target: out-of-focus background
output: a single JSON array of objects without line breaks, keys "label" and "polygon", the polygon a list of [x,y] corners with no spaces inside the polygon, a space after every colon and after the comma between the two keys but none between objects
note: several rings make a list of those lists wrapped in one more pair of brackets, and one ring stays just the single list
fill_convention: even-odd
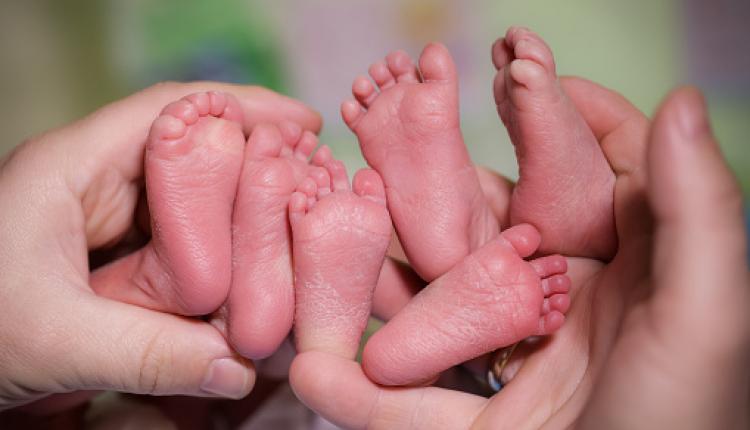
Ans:
[{"label": "out-of-focus background", "polygon": [[512,176],[516,174],[512,148],[497,118],[491,95],[493,70],[489,58],[489,45],[511,25],[525,25],[539,32],[553,48],[560,73],[582,75],[619,91],[650,115],[670,88],[682,83],[694,83],[706,91],[716,130],[734,170],[740,175],[746,195],[750,195],[750,106],[750,3],[746,0],[644,0],[618,1],[582,0],[574,2],[487,0],[308,0],[218,0],[209,2],[196,0],[130,1],[104,0],[37,0],[29,2],[0,2],[0,155],[28,136],[75,119],[106,103],[162,80],[214,79],[263,85],[305,101],[322,113],[326,123],[321,137],[352,168],[364,165],[353,138],[339,118],[339,103],[349,95],[351,80],[390,50],[402,47],[415,56],[427,41],[440,40],[448,45],[455,57],[460,71],[462,125],[473,158]]}]

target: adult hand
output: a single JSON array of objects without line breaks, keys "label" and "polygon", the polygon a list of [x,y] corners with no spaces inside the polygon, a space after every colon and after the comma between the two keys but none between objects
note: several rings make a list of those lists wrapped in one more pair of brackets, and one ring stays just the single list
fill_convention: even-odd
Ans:
[{"label": "adult hand", "polygon": [[[582,259],[570,259],[568,273],[574,281],[573,304],[562,329],[530,350],[519,352],[510,366],[514,380],[491,399],[433,387],[405,388],[378,387],[367,379],[358,364],[316,351],[297,356],[290,374],[295,392],[308,406],[345,428],[562,428],[579,425],[585,428],[748,428],[748,346],[750,342],[750,285],[746,263],[746,248],[740,192],[710,133],[703,101],[694,90],[684,89],[673,93],[664,103],[649,130],[648,120],[621,96],[581,79],[566,79],[565,88],[593,130],[617,177],[615,192],[615,214],[619,240],[618,255],[608,264]],[[507,201],[507,195],[500,194],[495,201]]]},{"label": "adult hand", "polygon": [[[165,104],[196,91],[219,90],[237,95],[244,113],[246,133],[257,123],[291,120],[317,132],[321,118],[302,104],[261,88],[203,82],[187,84],[160,84],[98,110],[85,119],[29,140],[0,161],[0,211],[4,216],[0,229],[0,380],[0,410],[23,404],[56,393],[95,389],[108,389],[135,393],[243,397],[251,390],[256,375],[250,362],[237,356],[214,326],[200,320],[183,318],[106,299],[93,294],[93,288],[108,286],[89,283],[88,251],[118,242],[133,227],[142,184],[144,144],[151,124]],[[158,267],[136,267],[131,271],[122,271],[90,281],[129,285],[134,277],[159,277],[158,273],[143,274],[141,270],[159,271]]]}]

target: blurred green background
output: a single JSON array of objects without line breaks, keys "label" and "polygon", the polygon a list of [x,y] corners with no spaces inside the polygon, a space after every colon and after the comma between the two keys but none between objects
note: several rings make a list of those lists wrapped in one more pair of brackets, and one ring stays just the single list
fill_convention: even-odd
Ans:
[{"label": "blurred green background", "polygon": [[271,1],[249,0],[81,1],[40,0],[25,2],[0,2],[0,84],[3,90],[0,99],[0,154],[6,152],[26,137],[76,119],[98,107],[161,80],[211,79],[260,84],[303,100],[320,111],[326,121],[322,137],[351,168],[363,165],[353,138],[339,118],[338,104],[348,96],[351,80],[392,49],[403,48],[416,56],[426,41],[439,40],[447,44],[456,58],[461,76],[462,121],[468,145],[474,158],[511,176],[516,176],[512,147],[495,114],[491,93],[493,71],[489,58],[489,45],[511,25],[525,25],[539,32],[554,49],[559,73],[581,75],[617,90],[650,115],[670,88],[682,83],[694,83],[706,92],[716,131],[732,165],[742,182],[746,195],[750,195],[750,149],[745,143],[750,130],[750,3],[746,0],[645,0],[617,1],[583,0],[572,2],[482,0],[427,0],[375,1],[351,0]]}]

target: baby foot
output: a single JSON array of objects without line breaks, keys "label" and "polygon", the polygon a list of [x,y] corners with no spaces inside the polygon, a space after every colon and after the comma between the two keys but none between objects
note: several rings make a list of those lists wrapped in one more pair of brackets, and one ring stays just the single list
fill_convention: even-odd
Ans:
[{"label": "baby foot", "polygon": [[436,280],[421,292],[391,320],[371,337],[364,349],[363,368],[373,381],[385,385],[403,385],[427,381],[446,369],[501,347],[513,344],[529,336],[550,334],[562,326],[570,302],[568,294],[571,280],[566,276],[566,260],[559,255],[544,257],[528,262],[522,259],[535,253],[541,240],[538,231],[529,225],[520,225],[511,228],[463,260],[450,271]]},{"label": "baby foot", "polygon": [[568,255],[610,259],[615,251],[617,242],[614,224],[613,204],[615,176],[589,127],[563,91],[557,79],[554,60],[550,49],[540,37],[527,29],[513,27],[508,30],[506,36],[495,43],[492,51],[494,64],[498,71],[494,85],[494,94],[499,114],[507,129],[514,144],[519,165],[519,180],[512,195],[510,216],[512,224],[529,223],[538,228],[542,235],[541,251],[562,253]]},{"label": "baby foot", "polygon": [[204,92],[188,96],[165,107],[153,124],[148,139],[145,156],[146,183],[153,238],[150,249],[135,263],[145,268],[138,273],[164,273],[160,270],[147,270],[148,266],[163,266],[168,274],[160,279],[135,279],[133,283],[141,287],[128,292],[134,296],[120,299],[154,308],[189,315],[200,315],[212,312],[219,307],[225,298],[231,281],[231,221],[233,204],[242,163],[241,158],[245,140],[241,128],[242,114],[238,101],[231,95],[217,92]]},{"label": "baby foot", "polygon": [[289,204],[289,217],[292,228],[296,299],[295,333],[298,352],[314,350],[329,352],[351,359],[355,358],[361,336],[369,317],[372,297],[391,237],[391,223],[386,207],[385,192],[381,177],[372,169],[363,169],[356,173],[351,191],[345,168],[340,161],[328,161],[317,175],[310,177],[300,184],[298,191],[293,194]]},{"label": "baby foot", "polygon": [[[266,124],[257,125],[248,140],[234,212],[233,252],[234,260],[234,274],[225,312],[228,338],[238,352],[249,358],[264,358],[273,353],[291,330],[294,312],[294,297],[291,252],[291,238],[287,211],[290,197],[301,181],[307,177],[309,168],[308,159],[318,143],[317,136],[290,122],[278,126]],[[329,147],[321,147],[315,155],[319,164],[331,160]]]},{"label": "baby foot", "polygon": [[371,65],[369,72],[379,88],[379,93],[367,78],[359,77],[354,82],[352,91],[357,101],[352,100],[342,103],[342,118],[357,136],[365,159],[382,177],[385,184],[389,210],[408,259],[420,276],[428,280],[434,279],[447,271],[469,253],[497,235],[498,225],[485,201],[475,170],[463,141],[459,125],[457,76],[452,58],[444,45],[432,44],[425,48],[420,58],[418,71],[406,53],[400,51],[389,54],[385,61]]}]

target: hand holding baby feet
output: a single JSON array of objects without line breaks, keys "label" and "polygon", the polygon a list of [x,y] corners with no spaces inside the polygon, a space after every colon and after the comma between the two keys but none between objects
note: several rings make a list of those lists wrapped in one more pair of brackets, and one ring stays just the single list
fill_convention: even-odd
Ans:
[{"label": "hand holding baby feet", "polygon": [[445,46],[433,43],[424,49],[417,68],[406,53],[399,51],[389,54],[385,61],[371,65],[369,72],[379,89],[378,91],[366,77],[359,77],[354,82],[352,92],[356,99],[342,103],[342,117],[358,138],[362,152],[369,165],[381,175],[385,184],[389,210],[407,257],[417,273],[426,280],[432,280],[443,274],[472,251],[497,235],[498,224],[483,196],[475,170],[463,141],[459,125],[458,98],[458,81],[454,63]]},{"label": "hand holding baby feet", "polygon": [[364,350],[363,369],[374,382],[384,385],[402,385],[425,382],[444,370],[501,347],[509,346],[530,336],[551,334],[561,327],[570,303],[568,295],[571,280],[564,274],[567,269],[566,260],[558,255],[544,257],[530,261],[522,260],[536,252],[540,239],[539,232],[529,225],[519,225],[505,231],[497,238],[476,251],[420,292],[406,307],[370,338]]},{"label": "hand holding baby feet", "polygon": [[512,196],[510,214],[512,224],[529,223],[538,228],[542,235],[541,252],[554,252],[574,256],[610,259],[614,254],[617,243],[614,221],[614,188],[615,176],[602,151],[596,138],[576,108],[562,89],[556,76],[554,59],[548,46],[539,36],[524,28],[513,27],[493,45],[492,60],[498,70],[494,84],[494,94],[499,114],[508,131],[515,148],[519,166],[519,179]]},{"label": "hand holding baby feet", "polygon": [[[141,252],[135,253],[114,263],[107,270],[93,273],[92,277],[114,276],[123,271],[136,273],[131,281],[135,288],[123,289],[98,288],[96,293],[119,300],[155,309],[186,315],[202,315],[215,311],[225,299],[231,280],[231,224],[233,205],[242,163],[242,153],[245,141],[242,131],[242,111],[234,95],[218,92],[204,92],[193,94],[167,105],[152,125],[146,146],[145,161],[146,186],[151,217],[152,242]],[[98,285],[115,285],[98,278]]]},{"label": "hand holding baby feet", "polygon": [[391,222],[387,210],[383,182],[374,170],[364,169],[356,173],[351,188],[342,162],[330,160],[312,172],[292,196],[289,205],[289,218],[292,229],[296,301],[295,334],[298,352],[316,350],[352,359],[356,354],[361,336],[369,317],[372,297],[391,237]]}]

